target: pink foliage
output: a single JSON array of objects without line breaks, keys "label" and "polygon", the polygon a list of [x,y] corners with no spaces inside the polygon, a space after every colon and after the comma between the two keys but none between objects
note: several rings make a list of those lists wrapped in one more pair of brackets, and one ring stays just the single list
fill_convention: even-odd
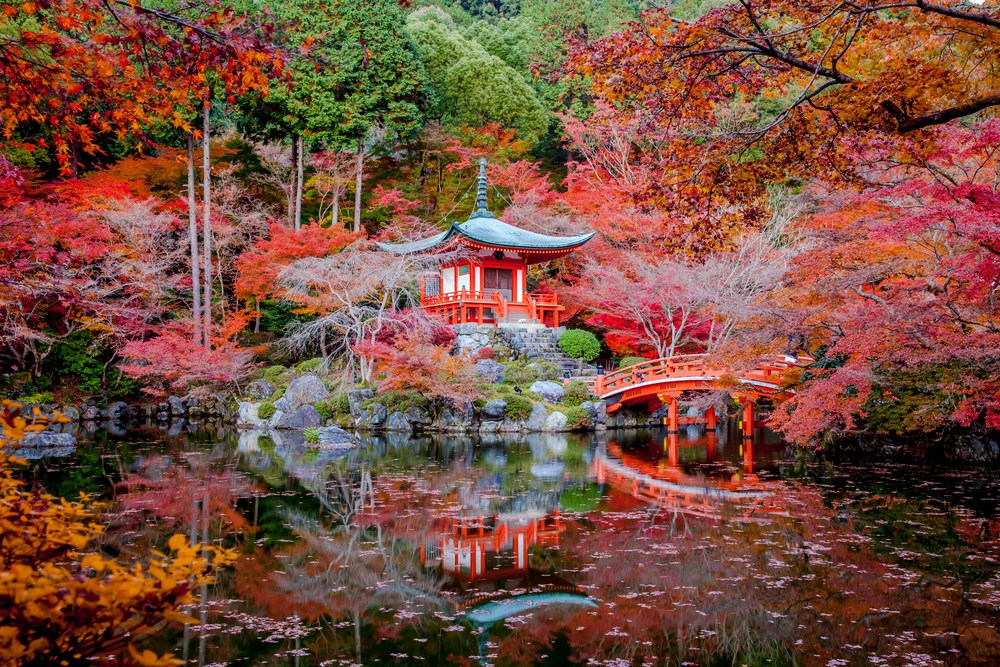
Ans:
[{"label": "pink foliage", "polygon": [[131,376],[145,381],[148,386],[144,390],[153,395],[162,396],[168,392],[185,393],[194,385],[232,386],[237,384],[251,372],[252,353],[227,340],[217,341],[213,349],[194,345],[191,322],[169,324],[163,326],[156,337],[142,341],[132,341],[126,344],[122,355],[129,361],[120,369]]}]

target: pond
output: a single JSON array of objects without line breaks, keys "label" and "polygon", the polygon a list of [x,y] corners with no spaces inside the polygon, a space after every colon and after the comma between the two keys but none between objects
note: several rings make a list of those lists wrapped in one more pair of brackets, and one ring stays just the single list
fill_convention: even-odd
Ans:
[{"label": "pond", "polygon": [[440,436],[371,438],[349,455],[311,451],[289,433],[225,432],[169,433],[152,428],[113,435],[100,431],[70,456],[33,461],[31,475],[54,493],[70,496],[85,490],[107,500],[110,525],[102,547],[110,553],[139,554],[163,544],[174,532],[233,547],[241,556],[204,594],[204,603],[190,612],[200,623],[165,632],[149,645],[197,665],[795,665],[1000,665],[1000,520],[997,510],[1000,476],[996,472],[893,465],[842,466],[791,457],[774,435],[745,442],[733,422],[708,435],[698,426],[674,437],[657,430],[615,431],[591,435],[531,435],[500,439]]}]

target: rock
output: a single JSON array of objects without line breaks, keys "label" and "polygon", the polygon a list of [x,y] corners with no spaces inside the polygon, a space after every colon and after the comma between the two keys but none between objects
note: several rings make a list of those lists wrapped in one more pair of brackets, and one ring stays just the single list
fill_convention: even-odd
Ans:
[{"label": "rock", "polygon": [[465,431],[473,429],[475,417],[473,405],[471,401],[462,401],[452,403],[442,411],[439,423],[439,429],[446,431]]},{"label": "rock", "polygon": [[412,432],[412,427],[407,417],[403,412],[396,411],[389,415],[386,421],[385,427],[387,431],[400,432]]},{"label": "rock", "polygon": [[426,413],[418,407],[410,407],[406,413],[406,417],[409,423],[414,427],[420,427],[429,425],[433,422],[431,416]]},{"label": "rock", "polygon": [[12,448],[18,458],[35,459],[54,456],[66,456],[76,450],[76,439],[72,434],[47,431],[31,432],[27,433],[16,448]]},{"label": "rock", "polygon": [[525,421],[524,426],[528,431],[540,431],[544,430],[548,416],[548,412],[544,404],[540,403],[534,403],[529,418]]},{"label": "rock", "polygon": [[269,399],[276,389],[269,383],[265,380],[261,379],[251,383],[247,388],[247,396],[254,401],[263,401]]},{"label": "rock", "polygon": [[80,419],[82,414],[80,409],[74,406],[67,406],[60,409],[60,414],[72,423],[78,422]]},{"label": "rock", "polygon": [[281,419],[275,424],[276,428],[283,429],[302,429],[319,427],[323,425],[323,417],[310,405],[299,406],[299,407],[288,413],[282,415]]},{"label": "rock", "polygon": [[591,423],[595,425],[605,424],[607,419],[606,403],[603,401],[586,401],[581,403],[580,407],[588,411],[589,418]]},{"label": "rock", "polygon": [[353,389],[348,392],[348,402],[351,415],[356,419],[360,417],[363,409],[362,405],[367,401],[374,397],[374,391],[370,389]]},{"label": "rock", "polygon": [[494,434],[500,432],[502,421],[481,421],[479,428],[479,434]]},{"label": "rock", "polygon": [[76,440],[74,436],[66,433],[58,433],[48,430],[43,431],[29,432],[26,434],[19,444],[21,448],[25,448],[72,447],[76,445]]},{"label": "rock", "polygon": [[108,406],[107,415],[109,419],[119,421],[124,419],[127,417],[128,405],[122,401],[115,401]]},{"label": "rock", "polygon": [[[320,378],[315,375],[303,375],[292,380],[280,400],[286,402],[291,409],[318,402],[330,398],[330,393]],[[278,406],[278,401],[274,406],[284,409]]]},{"label": "rock", "polygon": [[352,449],[360,445],[360,441],[355,436],[344,430],[335,426],[328,426],[318,429],[319,437],[318,442],[318,446],[322,448],[345,449]]},{"label": "rock", "polygon": [[502,421],[504,416],[507,404],[504,400],[493,400],[486,403],[481,410],[481,419],[484,421]]},{"label": "rock", "polygon": [[174,395],[167,397],[167,404],[169,407],[169,411],[172,416],[183,416],[187,414],[187,406],[183,399]]},{"label": "rock", "polygon": [[266,426],[267,422],[259,417],[258,412],[261,403],[253,402],[240,402],[238,410],[237,425],[240,427],[245,427],[262,428]]},{"label": "rock", "polygon": [[292,402],[283,396],[274,402],[274,405],[277,410],[284,412],[291,412],[294,408]]},{"label": "rock", "polygon": [[505,370],[502,364],[492,359],[483,359],[474,363],[474,368],[478,374],[490,383],[501,383],[504,379]]},{"label": "rock", "polygon": [[102,417],[102,412],[99,408],[94,405],[88,405],[84,410],[81,415],[81,419],[85,421],[96,421]]},{"label": "rock", "polygon": [[473,354],[483,348],[491,345],[491,337],[489,332],[485,329],[480,327],[476,324],[460,324],[453,327],[456,335],[453,345],[452,354]]},{"label": "rock", "polygon": [[371,430],[380,429],[385,425],[387,417],[387,411],[385,406],[379,403],[375,403],[361,409],[358,417],[355,423],[358,428]]},{"label": "rock", "polygon": [[558,383],[550,381],[536,381],[530,386],[529,391],[539,395],[546,401],[550,403],[559,403],[562,399],[564,395],[564,389],[562,385]]},{"label": "rock", "polygon": [[546,431],[560,431],[565,430],[568,421],[566,415],[558,411],[554,411],[546,417],[545,428]]}]

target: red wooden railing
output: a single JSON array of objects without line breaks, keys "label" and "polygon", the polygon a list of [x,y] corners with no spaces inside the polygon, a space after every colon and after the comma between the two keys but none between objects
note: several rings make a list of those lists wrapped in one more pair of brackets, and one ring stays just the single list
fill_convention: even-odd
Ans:
[{"label": "red wooden railing", "polygon": [[[634,388],[644,386],[649,388],[648,394],[653,395],[662,390],[665,385],[676,384],[687,389],[707,389],[718,388],[718,381],[731,376],[737,383],[754,385],[758,390],[773,388],[776,393],[780,393],[781,375],[793,367],[802,367],[814,361],[808,357],[798,357],[793,363],[784,356],[765,361],[749,371],[735,373],[731,370],[707,363],[708,355],[679,355],[645,362],[603,375],[597,375],[593,389],[595,396],[607,398]],[[629,392],[629,398],[634,399],[645,394],[641,392]]]}]

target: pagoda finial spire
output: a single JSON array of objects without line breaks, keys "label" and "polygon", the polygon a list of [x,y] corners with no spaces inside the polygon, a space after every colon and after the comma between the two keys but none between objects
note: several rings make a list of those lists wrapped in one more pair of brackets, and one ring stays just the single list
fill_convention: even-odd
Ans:
[{"label": "pagoda finial spire", "polygon": [[487,180],[486,171],[487,161],[485,157],[479,158],[479,169],[476,205],[476,212],[488,212],[487,201]]}]

